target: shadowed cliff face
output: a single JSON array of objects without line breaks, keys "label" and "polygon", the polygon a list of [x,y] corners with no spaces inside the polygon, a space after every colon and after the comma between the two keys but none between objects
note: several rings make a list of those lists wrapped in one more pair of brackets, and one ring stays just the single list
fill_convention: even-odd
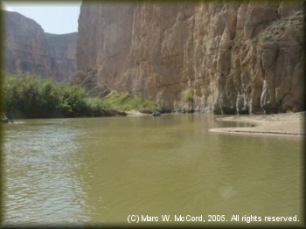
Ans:
[{"label": "shadowed cliff face", "polygon": [[44,77],[51,77],[61,81],[70,81],[71,75],[76,71],[76,58],[75,54],[76,50],[77,33],[58,35],[45,33],[41,26],[34,21],[16,12],[2,11],[4,15],[5,34],[4,39],[5,53],[5,67],[7,72],[12,73],[19,71],[32,73]]},{"label": "shadowed cliff face", "polygon": [[95,4],[83,1],[79,21],[79,38],[77,48],[77,60],[78,72],[74,75],[73,82],[86,86],[88,90],[98,90],[103,91],[114,90],[128,92],[158,102],[163,109],[168,110],[211,112],[218,113],[250,113],[298,111],[304,110],[304,34],[304,15],[302,3],[296,2],[291,4],[282,2],[264,3],[219,4],[215,2],[166,4],[156,3],[121,4]]},{"label": "shadowed cliff face", "polygon": [[45,33],[45,38],[47,49],[48,54],[51,58],[51,62],[54,67],[54,75],[58,80],[63,81],[71,81],[71,76],[75,73],[77,65],[76,60],[77,35],[77,33],[64,34],[60,35]]}]

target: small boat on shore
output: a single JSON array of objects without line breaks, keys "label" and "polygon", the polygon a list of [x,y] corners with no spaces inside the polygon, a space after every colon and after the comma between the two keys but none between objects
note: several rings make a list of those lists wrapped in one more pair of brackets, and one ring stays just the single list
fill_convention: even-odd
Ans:
[{"label": "small boat on shore", "polygon": [[161,113],[157,112],[153,112],[152,115],[154,117],[161,116]]}]

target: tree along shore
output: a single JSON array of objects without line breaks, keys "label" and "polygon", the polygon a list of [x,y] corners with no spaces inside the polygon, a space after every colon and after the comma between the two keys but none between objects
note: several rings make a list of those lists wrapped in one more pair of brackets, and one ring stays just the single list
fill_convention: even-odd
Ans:
[{"label": "tree along shore", "polygon": [[129,109],[146,110],[158,110],[158,106],[152,102],[144,100],[140,98],[126,94],[116,94],[115,96],[103,98],[91,97],[87,95],[85,89],[77,85],[69,85],[62,82],[58,82],[49,78],[42,78],[35,75],[20,73],[14,74],[4,74],[2,99],[5,112],[9,118],[53,118],[76,117],[95,117],[119,115],[126,115],[124,111]]}]

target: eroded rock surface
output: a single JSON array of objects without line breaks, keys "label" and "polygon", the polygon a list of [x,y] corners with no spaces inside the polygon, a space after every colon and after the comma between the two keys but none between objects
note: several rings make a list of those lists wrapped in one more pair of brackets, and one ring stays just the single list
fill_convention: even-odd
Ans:
[{"label": "eroded rock surface", "polygon": [[79,38],[77,48],[77,64],[78,72],[73,79],[76,83],[87,86],[88,90],[101,88],[105,92],[112,90],[127,92],[155,101],[165,110],[212,112],[217,113],[268,113],[304,110],[304,66],[305,62],[304,45],[304,7],[302,2],[238,2],[223,4],[217,2],[177,3],[144,3],[124,4],[96,3],[83,1],[79,21]]}]

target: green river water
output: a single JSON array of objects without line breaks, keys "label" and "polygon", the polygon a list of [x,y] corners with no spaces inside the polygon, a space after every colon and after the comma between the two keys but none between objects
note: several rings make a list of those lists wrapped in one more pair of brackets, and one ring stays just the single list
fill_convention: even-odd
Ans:
[{"label": "green river water", "polygon": [[2,186],[3,204],[2,209],[5,225],[106,225],[195,226],[223,225],[227,226],[242,225],[240,226],[281,225],[295,226],[304,224],[303,201],[303,142],[301,138],[292,137],[240,135],[209,132],[209,128],[245,125],[241,124],[216,122],[213,115],[189,114],[191,115],[166,115],[154,118],[150,116],[129,117],[21,120],[15,124],[2,125],[3,136],[2,141]]}]

